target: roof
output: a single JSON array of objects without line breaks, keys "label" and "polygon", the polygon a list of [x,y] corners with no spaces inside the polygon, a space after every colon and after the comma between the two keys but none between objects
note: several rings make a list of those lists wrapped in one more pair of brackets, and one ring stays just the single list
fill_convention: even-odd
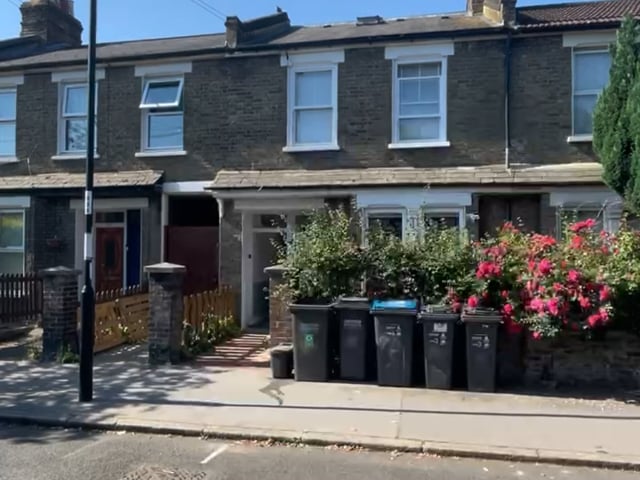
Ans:
[{"label": "roof", "polygon": [[462,31],[480,30],[500,27],[500,25],[481,16],[470,16],[465,13],[457,13],[390,19],[386,19],[383,23],[372,25],[358,25],[354,23],[337,23],[318,26],[300,27],[294,27],[292,31],[269,42],[270,45],[284,46],[289,44],[310,43],[334,41],[354,40],[358,39],[367,40],[374,38],[382,40],[386,37],[434,34],[451,34]]},{"label": "roof", "polygon": [[[98,45],[96,51],[98,61],[106,61],[118,59],[160,56],[165,55],[177,54],[200,53],[209,49],[224,48],[225,42],[225,34],[213,34],[207,35],[128,41],[102,44]],[[0,62],[0,68],[31,66],[36,65],[74,63],[87,63],[87,47],[81,47],[55,51],[7,61]]]},{"label": "roof", "polygon": [[602,166],[598,163],[573,163],[541,166],[516,166],[508,170],[501,165],[474,167],[428,168],[378,168],[356,169],[310,170],[221,170],[208,189],[218,191],[228,190],[302,188],[335,188],[354,187],[430,185],[512,185],[516,184],[541,185],[602,184]]},{"label": "roof", "polygon": [[[19,190],[42,189],[68,189],[83,188],[85,185],[85,173],[47,173],[34,175],[0,177],[0,190]],[[162,179],[163,173],[158,171],[146,170],[142,171],[133,171],[103,172],[95,173],[94,180],[94,185],[96,188],[119,187],[133,187],[152,186],[158,183]]]},{"label": "roof", "polygon": [[581,26],[609,25],[614,26],[622,20],[625,15],[629,14],[635,17],[640,17],[640,0],[610,0],[582,3],[573,3],[553,4],[518,8],[517,20],[520,28],[529,29]]}]

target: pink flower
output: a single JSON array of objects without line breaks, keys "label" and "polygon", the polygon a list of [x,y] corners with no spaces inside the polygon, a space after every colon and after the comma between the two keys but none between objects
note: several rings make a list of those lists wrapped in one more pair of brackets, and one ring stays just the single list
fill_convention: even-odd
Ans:
[{"label": "pink flower", "polygon": [[536,263],[535,260],[529,260],[528,263],[528,270],[529,272],[533,272],[535,268]]},{"label": "pink flower", "polygon": [[611,295],[611,290],[609,286],[607,285],[603,285],[601,289],[599,294],[599,298],[601,302],[606,302],[610,299]]},{"label": "pink flower", "polygon": [[591,306],[591,302],[589,298],[581,295],[578,300],[580,305],[583,309],[589,309]]},{"label": "pink flower", "polygon": [[571,240],[570,244],[572,249],[579,249],[583,246],[585,241],[582,237],[578,236],[574,236]]},{"label": "pink flower", "polygon": [[600,324],[601,320],[601,315],[598,313],[589,316],[587,320],[588,325],[592,328],[596,327]]},{"label": "pink flower", "polygon": [[462,304],[459,302],[454,302],[451,306],[453,312],[456,313],[460,313],[462,310]]},{"label": "pink flower", "polygon": [[503,313],[508,316],[510,316],[513,314],[514,310],[513,305],[509,304],[511,303],[506,303],[503,307]]},{"label": "pink flower", "polygon": [[545,276],[551,273],[553,266],[551,262],[547,259],[543,259],[539,262],[538,266],[538,270],[540,274]]},{"label": "pink flower", "polygon": [[591,218],[588,219],[583,221],[577,222],[570,226],[569,229],[573,232],[580,232],[584,230],[593,228],[596,224],[595,220]]},{"label": "pink flower", "polygon": [[544,310],[544,303],[541,299],[537,298],[533,298],[535,299],[532,299],[529,305],[530,309],[534,311],[541,312],[545,311]]},{"label": "pink flower", "polygon": [[507,299],[509,296],[509,291],[505,290],[504,289],[501,293],[501,297],[504,299]]},{"label": "pink flower", "polygon": [[537,341],[541,339],[542,337],[542,336],[541,332],[537,331],[534,331],[532,334],[532,338]]},{"label": "pink flower", "polygon": [[579,281],[581,277],[580,273],[576,270],[573,269],[569,271],[567,276],[568,280],[569,281],[575,283]]},{"label": "pink flower", "polygon": [[474,295],[469,298],[467,303],[468,307],[472,308],[477,308],[479,304],[479,300],[477,296]]},{"label": "pink flower", "polygon": [[547,301],[546,307],[548,311],[551,315],[558,316],[559,314],[559,300],[556,298],[552,298]]},{"label": "pink flower", "polygon": [[607,310],[603,308],[600,308],[599,310],[599,314],[601,319],[603,323],[607,323],[609,319],[609,314]]},{"label": "pink flower", "polygon": [[556,281],[553,285],[553,290],[557,293],[563,290],[564,290],[564,286],[561,284],[557,282]]}]

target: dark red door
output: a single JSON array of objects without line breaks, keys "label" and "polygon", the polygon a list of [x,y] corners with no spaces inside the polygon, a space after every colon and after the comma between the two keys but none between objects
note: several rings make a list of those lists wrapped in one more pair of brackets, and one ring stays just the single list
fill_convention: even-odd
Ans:
[{"label": "dark red door", "polygon": [[218,282],[218,227],[194,227],[166,226],[166,252],[165,257],[167,262],[184,265],[187,269],[184,286],[184,293],[189,294],[201,292],[217,288]]},{"label": "dark red door", "polygon": [[106,290],[123,289],[124,259],[124,228],[120,227],[98,227],[96,230],[96,253],[95,257],[96,291],[98,292]]},{"label": "dark red door", "polygon": [[504,196],[491,196],[489,195],[480,197],[479,211],[480,219],[480,235],[491,234],[495,234],[497,229],[501,227],[504,222],[508,221],[513,222],[514,225],[527,231],[539,231],[540,227],[540,197],[536,195]]}]

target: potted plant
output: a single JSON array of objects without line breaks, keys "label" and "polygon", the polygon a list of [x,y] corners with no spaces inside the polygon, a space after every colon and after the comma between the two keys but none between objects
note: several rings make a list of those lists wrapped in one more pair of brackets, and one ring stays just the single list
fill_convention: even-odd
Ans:
[{"label": "potted plant", "polygon": [[354,222],[343,210],[321,210],[313,213],[307,224],[288,241],[281,251],[282,264],[285,268],[284,279],[291,303],[289,307],[293,318],[294,366],[296,379],[304,381],[325,381],[329,378],[336,327],[333,317],[333,304],[341,295],[352,295],[361,289],[363,268],[362,249],[354,234]]}]

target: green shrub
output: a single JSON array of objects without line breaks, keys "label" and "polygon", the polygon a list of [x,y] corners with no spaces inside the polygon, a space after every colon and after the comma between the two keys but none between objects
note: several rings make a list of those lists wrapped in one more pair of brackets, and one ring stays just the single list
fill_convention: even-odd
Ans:
[{"label": "green shrub", "polygon": [[197,328],[186,322],[183,325],[183,351],[187,357],[192,357],[203,353],[212,352],[215,346],[220,344],[239,335],[241,330],[234,318],[230,317],[221,317],[211,314],[204,314],[201,325]]}]

